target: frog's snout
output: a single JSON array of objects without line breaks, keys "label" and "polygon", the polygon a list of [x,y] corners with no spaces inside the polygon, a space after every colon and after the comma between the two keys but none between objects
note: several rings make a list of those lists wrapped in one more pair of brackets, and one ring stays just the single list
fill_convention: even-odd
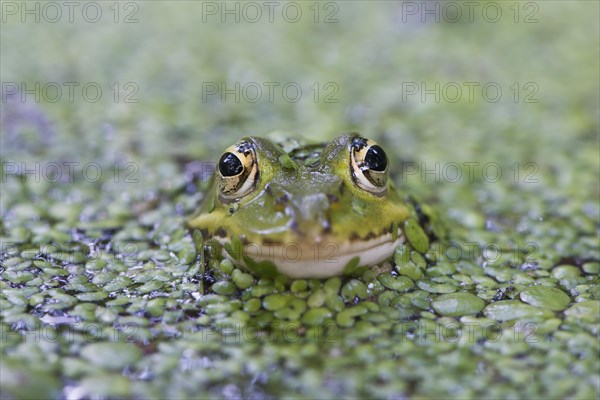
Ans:
[{"label": "frog's snout", "polygon": [[330,232],[331,226],[329,211],[332,204],[339,201],[338,195],[330,194],[326,192],[319,192],[308,194],[291,193],[286,190],[275,190],[271,189],[271,194],[275,196],[275,201],[278,207],[282,207],[285,213],[289,218],[288,226],[296,235],[304,237],[311,237],[318,241],[320,237]]},{"label": "frog's snout", "polygon": [[328,233],[331,227],[328,212],[330,205],[330,199],[325,193],[316,193],[314,194],[299,197],[289,204],[287,211],[291,218],[291,228],[296,232],[302,235],[310,235],[318,238],[320,234]]}]

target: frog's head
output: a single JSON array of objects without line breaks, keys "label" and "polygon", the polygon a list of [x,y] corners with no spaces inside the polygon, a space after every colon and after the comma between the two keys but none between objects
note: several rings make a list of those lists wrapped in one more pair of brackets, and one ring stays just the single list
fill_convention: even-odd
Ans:
[{"label": "frog's head", "polygon": [[204,234],[216,238],[230,250],[232,242],[240,244],[244,248],[228,256],[252,269],[258,263],[274,265],[278,271],[292,277],[324,277],[340,274],[349,263],[354,266],[375,264],[389,258],[397,245],[404,240],[399,225],[408,218],[409,212],[388,182],[388,159],[383,149],[373,141],[354,134],[340,136],[328,144],[294,149],[288,153],[281,147],[265,138],[247,137],[227,149],[220,158],[213,179],[199,215],[190,221],[190,226],[201,229]]}]

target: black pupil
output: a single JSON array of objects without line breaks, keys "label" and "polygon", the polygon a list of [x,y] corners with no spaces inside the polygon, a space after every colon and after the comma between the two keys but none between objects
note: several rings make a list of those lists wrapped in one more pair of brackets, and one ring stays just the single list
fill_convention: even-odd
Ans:
[{"label": "black pupil", "polygon": [[364,162],[369,169],[382,172],[386,170],[387,164],[387,157],[383,149],[378,145],[374,145],[370,147],[365,156]]},{"label": "black pupil", "polygon": [[228,177],[237,175],[242,172],[243,168],[242,164],[238,157],[232,153],[228,152],[223,154],[219,161],[219,170],[222,175]]}]

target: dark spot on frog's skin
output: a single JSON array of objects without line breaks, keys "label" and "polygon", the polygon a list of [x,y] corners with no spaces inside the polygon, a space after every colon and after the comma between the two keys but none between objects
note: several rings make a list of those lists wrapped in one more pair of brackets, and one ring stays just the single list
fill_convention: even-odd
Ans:
[{"label": "dark spot on frog's skin", "polygon": [[243,142],[242,142],[237,146],[237,150],[239,153],[243,153],[246,158],[252,151],[253,146],[249,142],[245,141]]},{"label": "dark spot on frog's skin", "polygon": [[423,226],[429,222],[429,218],[422,210],[422,209],[420,205],[413,197],[409,197],[408,200],[409,202],[414,208],[418,218],[419,224]]},{"label": "dark spot on frog's skin", "polygon": [[[356,232],[352,232],[352,234],[350,236],[350,241],[367,241],[375,238],[380,235],[377,235],[373,232],[369,232],[366,236],[362,237]],[[383,234],[384,234],[388,232],[384,231]]]},{"label": "dark spot on frog's skin", "polygon": [[335,203],[339,202],[339,199],[337,195],[333,194],[327,194],[327,197],[330,203]]},{"label": "dark spot on frog's skin", "polygon": [[215,236],[224,237],[228,236],[227,235],[227,231],[221,227],[215,232]]},{"label": "dark spot on frog's skin", "polygon": [[428,215],[423,212],[421,205],[417,202],[415,198],[409,196],[407,200],[414,208],[417,215],[419,224],[424,230],[431,241],[435,241],[439,238],[437,236],[430,227],[430,219]]},{"label": "dark spot on frog's skin", "polygon": [[263,244],[268,245],[283,245],[283,243],[281,241],[268,238],[264,238],[263,240]]},{"label": "dark spot on frog's skin", "polygon": [[340,195],[342,195],[344,193],[345,187],[345,183],[343,180],[340,185],[339,190]]},{"label": "dark spot on frog's skin", "polygon": [[366,237],[363,238],[363,240],[370,240],[375,238],[376,236],[373,232],[369,232]]},{"label": "dark spot on frog's skin", "polygon": [[355,137],[352,142],[352,146],[356,151],[360,151],[361,150],[365,147],[367,146],[367,139],[365,139],[361,137]]},{"label": "dark spot on frog's skin", "polygon": [[271,196],[273,195],[273,191],[271,187],[270,183],[267,183],[265,186],[264,190],[267,195],[271,195]]},{"label": "dark spot on frog's skin", "polygon": [[286,194],[284,194],[276,199],[276,203],[279,204],[287,204],[289,201],[289,196]]},{"label": "dark spot on frog's skin", "polygon": [[290,228],[293,232],[297,233],[298,231],[298,224],[296,220],[292,220],[290,224]]},{"label": "dark spot on frog's skin", "polygon": [[233,214],[235,211],[236,210],[232,207],[230,208],[229,209],[230,214]]}]

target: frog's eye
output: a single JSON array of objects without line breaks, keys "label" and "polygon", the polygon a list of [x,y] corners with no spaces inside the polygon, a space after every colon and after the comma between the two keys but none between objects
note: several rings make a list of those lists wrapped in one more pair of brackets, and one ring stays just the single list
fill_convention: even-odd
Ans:
[{"label": "frog's eye", "polygon": [[223,177],[229,177],[237,175],[241,173],[243,169],[242,163],[238,157],[234,154],[230,152],[225,152],[222,156],[219,161],[219,171]]},{"label": "frog's eye", "polygon": [[255,151],[251,142],[243,141],[228,148],[221,157],[218,162],[219,190],[222,197],[232,201],[249,193],[256,187],[256,183],[258,179],[258,168]]},{"label": "frog's eye", "polygon": [[363,189],[377,195],[382,195],[386,189],[388,170],[388,162],[386,154],[382,148],[373,141],[365,138],[355,137],[351,144],[351,168],[352,176],[357,185]]}]

